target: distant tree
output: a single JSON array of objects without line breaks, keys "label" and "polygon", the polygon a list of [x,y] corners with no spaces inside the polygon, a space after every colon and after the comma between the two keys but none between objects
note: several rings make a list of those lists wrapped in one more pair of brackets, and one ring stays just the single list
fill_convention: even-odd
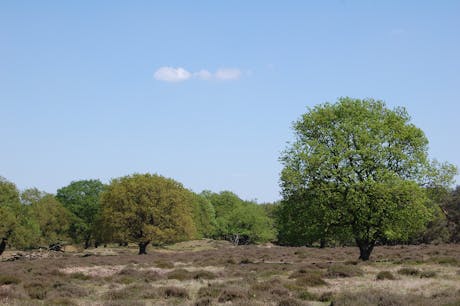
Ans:
[{"label": "distant tree", "polygon": [[101,206],[102,218],[111,230],[113,240],[127,242],[136,242],[139,246],[139,254],[146,254],[146,248],[149,243],[157,245],[190,239],[196,236],[196,229],[193,222],[191,193],[176,181],[158,175],[146,174],[136,174],[112,180],[110,184],[102,194],[101,199]]},{"label": "distant tree", "polygon": [[198,238],[211,238],[215,233],[216,228],[216,224],[215,211],[213,206],[209,200],[203,196],[192,193],[192,209],[193,219],[197,230],[197,234]]},{"label": "distant tree", "polygon": [[388,109],[383,102],[370,99],[363,100],[347,98],[340,98],[336,104],[325,103],[309,110],[294,125],[296,139],[280,157],[284,166],[281,176],[281,185],[284,200],[280,211],[287,212],[280,231],[280,236],[295,237],[296,229],[291,228],[300,225],[309,233],[303,236],[307,239],[335,237],[337,233],[350,233],[360,250],[360,259],[367,261],[376,243],[381,240],[404,240],[421,231],[432,218],[433,214],[428,204],[431,201],[422,187],[431,184],[437,185],[438,181],[450,183],[456,170],[452,165],[443,164],[441,168],[447,171],[440,171],[430,163],[427,157],[427,140],[423,132],[411,123],[409,116],[404,108]]},{"label": "distant tree", "polygon": [[68,234],[71,218],[71,214],[53,195],[42,192],[43,196],[34,200],[30,206],[30,215],[38,224],[41,235],[41,243],[48,245],[58,243],[67,242],[69,238]]},{"label": "distant tree", "polygon": [[2,177],[0,177],[0,237],[1,241],[0,246],[0,255],[5,249],[7,244],[20,249],[36,246],[40,237],[39,227],[35,220],[31,217],[28,211],[28,207],[21,204],[20,194],[14,183],[8,181]]},{"label": "distant tree", "polygon": [[90,246],[91,241],[101,229],[96,227],[96,224],[100,214],[100,195],[104,189],[104,184],[98,180],[82,180],[72,182],[67,186],[59,189],[56,196],[59,201],[74,215],[70,227],[70,233],[72,238],[76,241],[83,241],[86,249]]},{"label": "distant tree", "polygon": [[445,198],[443,204],[442,202],[442,207],[443,211],[447,218],[450,237],[450,241],[456,243],[460,243],[460,186],[457,186],[455,190],[454,190]]},{"label": "distant tree", "polygon": [[214,206],[216,213],[216,227],[215,238],[228,240],[235,244],[256,243],[265,242],[273,240],[275,236],[273,220],[268,217],[266,212],[263,207],[255,203],[241,200],[238,196],[233,193],[228,191],[224,191],[218,194],[206,191],[201,194],[208,199]]}]

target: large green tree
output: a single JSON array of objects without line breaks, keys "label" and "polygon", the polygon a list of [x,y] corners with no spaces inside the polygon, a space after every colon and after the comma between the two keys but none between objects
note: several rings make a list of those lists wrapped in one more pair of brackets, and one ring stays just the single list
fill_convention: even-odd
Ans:
[{"label": "large green tree", "polygon": [[192,210],[193,198],[191,192],[175,181],[158,175],[146,174],[135,174],[112,180],[110,184],[101,195],[101,210],[103,222],[111,229],[112,239],[122,242],[136,242],[139,246],[139,254],[146,254],[146,248],[149,243],[157,245],[190,239],[196,237],[196,228],[193,221]]},{"label": "large green tree", "polygon": [[284,201],[281,210],[290,212],[285,218],[284,228],[280,228],[280,234],[299,225],[307,231],[311,230],[313,234],[306,237],[311,240],[314,235],[319,239],[333,238],[340,234],[348,234],[353,238],[360,250],[360,259],[367,261],[377,241],[386,239],[406,240],[415,233],[420,232],[431,218],[433,213],[428,204],[429,199],[423,186],[452,181],[456,168],[445,163],[442,168],[447,171],[437,171],[427,156],[428,142],[423,132],[410,122],[410,117],[404,108],[388,109],[384,102],[371,99],[340,98],[335,104],[325,103],[310,109],[294,125],[296,139],[280,157],[284,166],[281,176],[281,184]]},{"label": "large green tree", "polygon": [[83,241],[86,249],[88,248],[92,239],[95,239],[96,234],[101,230],[97,228],[97,223],[100,213],[100,203],[99,201],[100,195],[104,189],[104,184],[98,180],[81,180],[72,182],[68,186],[58,189],[56,196],[57,198],[69,211],[73,213],[73,216],[70,228],[70,233],[73,239],[78,242]]}]

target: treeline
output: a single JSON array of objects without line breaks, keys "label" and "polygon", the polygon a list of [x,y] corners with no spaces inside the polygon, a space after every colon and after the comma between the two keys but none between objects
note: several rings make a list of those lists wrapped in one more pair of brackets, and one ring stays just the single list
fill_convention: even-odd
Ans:
[{"label": "treeline", "polygon": [[[353,241],[346,233],[332,238],[325,233],[327,229],[318,227],[312,220],[314,214],[310,211],[308,215],[298,217],[299,212],[305,211],[290,203],[273,203],[259,204],[241,199],[235,194],[229,191],[217,193],[206,191],[197,194],[185,188],[178,182],[161,176],[148,174],[136,174],[112,180],[108,186],[97,180],[85,180],[75,181],[57,190],[56,194],[49,194],[35,188],[19,191],[14,183],[0,177],[0,236],[2,242],[1,253],[7,245],[20,250],[47,247],[54,244],[81,244],[86,248],[108,243],[117,243],[121,245],[131,242],[139,244],[141,253],[145,252],[148,244],[159,245],[193,239],[207,238],[228,240],[236,245],[241,244],[271,242],[291,246],[323,246],[354,245]],[[432,206],[434,217],[423,231],[413,233],[405,243],[425,243],[460,242],[460,186],[453,190],[426,190],[433,202]],[[387,240],[380,243],[391,244],[404,242],[396,240]]]},{"label": "treeline", "polygon": [[207,191],[197,194],[187,189],[177,181],[157,175],[147,174],[135,174],[111,180],[111,184],[105,185],[100,180],[85,180],[75,181],[57,190],[56,194],[50,194],[34,188],[21,191],[17,189],[16,185],[4,178],[0,178],[0,237],[2,241],[0,253],[4,251],[6,245],[18,249],[28,249],[48,247],[55,244],[82,244],[86,248],[108,243],[118,243],[122,245],[134,242],[139,245],[140,253],[145,253],[148,244],[159,245],[193,239],[207,238],[228,240],[235,244],[261,243],[276,240],[276,232],[273,218],[269,217],[263,206],[251,201],[244,201],[230,191],[215,193]]}]

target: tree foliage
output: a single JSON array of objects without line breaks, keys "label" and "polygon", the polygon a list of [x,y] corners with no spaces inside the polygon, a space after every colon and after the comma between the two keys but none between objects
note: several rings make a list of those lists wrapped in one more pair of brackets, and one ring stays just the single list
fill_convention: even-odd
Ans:
[{"label": "tree foliage", "polygon": [[158,175],[146,174],[136,174],[112,180],[110,184],[101,195],[101,210],[104,223],[111,229],[112,239],[124,242],[135,242],[139,244],[139,253],[143,254],[146,250],[146,246],[150,243],[157,245],[190,239],[196,236],[196,228],[193,222],[192,211],[192,204],[193,199],[190,192],[179,183],[173,180]]},{"label": "tree foliage", "polygon": [[41,237],[40,238],[41,244],[49,245],[64,242],[69,242],[69,235],[68,235],[71,217],[71,214],[53,195],[44,193],[42,197],[35,200],[30,206],[30,214],[31,219],[36,221],[39,227]]},{"label": "tree foliage", "polygon": [[215,210],[212,204],[206,197],[192,193],[194,194],[191,195],[193,199],[192,204],[192,211],[194,223],[196,227],[197,231],[197,238],[211,238],[215,234],[216,226]]},{"label": "tree foliage", "polygon": [[58,189],[56,197],[69,211],[73,213],[72,220],[70,227],[70,233],[73,239],[78,242],[83,241],[85,244],[85,248],[89,247],[91,239],[94,239],[100,229],[96,228],[98,219],[100,218],[100,203],[99,201],[100,195],[104,189],[104,185],[98,180],[82,180],[71,182],[68,186]]},{"label": "tree foliage", "polygon": [[428,142],[423,132],[410,122],[410,118],[405,108],[388,109],[384,102],[371,99],[361,100],[341,97],[336,104],[325,103],[309,110],[294,125],[296,139],[280,157],[284,166],[281,176],[281,184],[284,200],[280,209],[281,217],[280,240],[287,243],[301,231],[307,232],[294,243],[300,244],[303,238],[307,243],[320,239],[331,239],[345,233],[354,239],[360,250],[360,259],[368,260],[373,248],[379,240],[388,239],[407,240],[412,234],[420,232],[431,218],[433,214],[428,205],[429,199],[422,186],[444,184],[451,182],[455,168],[447,164],[436,168],[427,157]]},{"label": "tree foliage", "polygon": [[40,231],[39,226],[35,219],[31,216],[29,207],[21,204],[21,197],[19,192],[14,183],[12,183],[3,178],[0,178],[0,238],[4,242],[0,253],[4,252],[4,247],[6,247],[6,243],[19,249],[35,247],[39,245],[40,237]]},{"label": "tree foliage", "polygon": [[258,204],[241,200],[238,196],[233,193],[228,191],[224,191],[218,194],[206,191],[201,194],[212,203],[216,212],[216,226],[215,237],[219,239],[231,240],[234,244],[245,243],[254,243],[265,242],[273,240],[275,235],[273,220],[268,217],[266,212],[263,207]]},{"label": "tree foliage", "polygon": [[442,209],[445,214],[447,219],[450,236],[450,241],[456,243],[460,243],[460,186],[457,186],[444,200],[442,204]]}]

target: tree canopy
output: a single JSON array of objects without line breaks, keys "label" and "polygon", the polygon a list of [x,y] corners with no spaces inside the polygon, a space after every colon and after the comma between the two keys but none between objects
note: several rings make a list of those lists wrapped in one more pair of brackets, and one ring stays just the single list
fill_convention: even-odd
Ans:
[{"label": "tree canopy", "polygon": [[213,204],[216,214],[216,223],[215,238],[230,240],[235,244],[246,243],[257,243],[269,241],[275,239],[275,232],[273,223],[271,218],[269,218],[264,208],[258,204],[242,200],[235,194],[229,191],[225,191],[218,193],[214,193],[206,191],[201,194]]},{"label": "tree canopy", "polygon": [[85,248],[89,247],[91,239],[94,239],[97,232],[96,224],[100,215],[100,204],[99,199],[105,185],[98,180],[80,180],[72,182],[67,186],[59,189],[57,191],[56,197],[73,215],[70,227],[70,234],[75,241],[83,241],[85,245]]},{"label": "tree canopy", "polygon": [[[280,239],[287,243],[293,237],[311,242],[315,240],[335,238],[345,235],[353,238],[360,250],[360,258],[364,260],[368,259],[376,243],[383,239],[397,239],[406,240],[412,234],[420,231],[432,217],[433,213],[428,206],[429,199],[422,186],[451,183],[456,169],[448,164],[443,164],[439,168],[428,160],[428,141],[423,132],[410,122],[410,118],[405,108],[388,109],[384,102],[371,99],[340,98],[336,104],[327,103],[316,106],[303,115],[294,125],[296,140],[285,150],[280,159],[284,166],[281,176],[281,186],[284,200],[280,207],[281,219],[283,225],[280,229]],[[297,235],[305,230],[304,239]]]},{"label": "tree canopy", "polygon": [[190,191],[186,190],[180,183],[168,178],[153,174],[135,174],[129,176],[113,179],[101,196],[101,210],[103,222],[111,229],[112,239],[122,242],[136,242],[139,246],[139,254],[146,254],[146,246],[150,243],[157,245],[190,239],[197,236],[192,214],[192,199]]}]

